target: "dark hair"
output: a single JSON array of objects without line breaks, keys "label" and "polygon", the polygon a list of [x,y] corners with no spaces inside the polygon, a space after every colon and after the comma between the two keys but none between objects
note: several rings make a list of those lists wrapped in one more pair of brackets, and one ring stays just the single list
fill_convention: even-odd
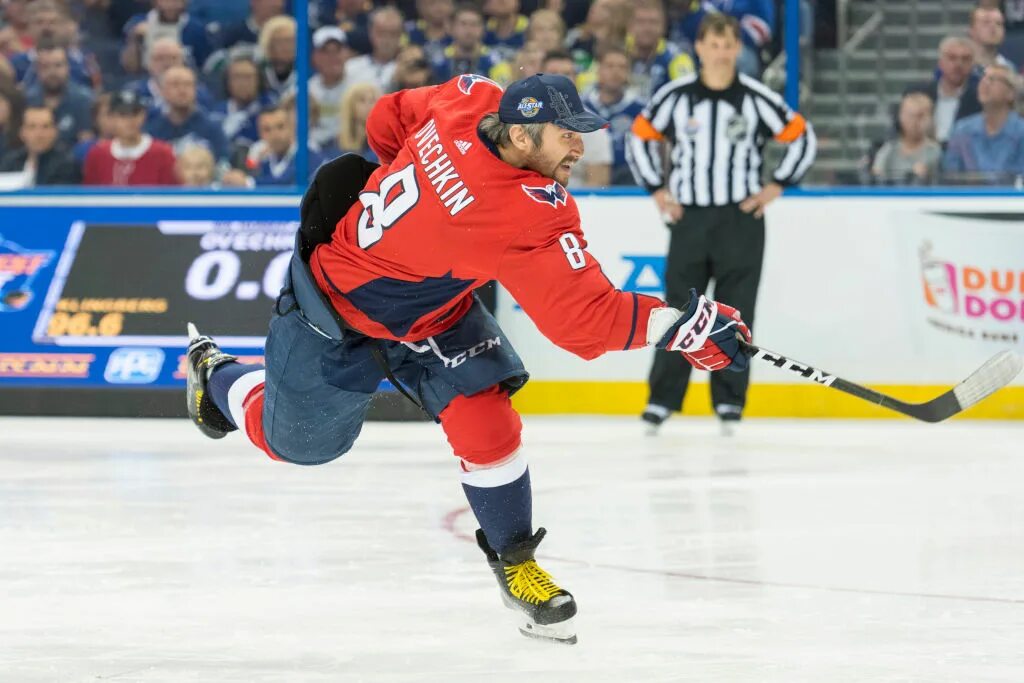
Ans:
[{"label": "dark hair", "polygon": [[735,17],[718,12],[706,14],[699,25],[696,39],[699,41],[703,40],[707,33],[712,33],[716,35],[723,35],[730,31],[738,41],[742,40],[740,27],[739,23]]},{"label": "dark hair", "polygon": [[36,53],[43,52],[55,51],[59,50],[63,52],[67,55],[67,47],[54,39],[50,37],[43,37],[36,43],[35,48]]},{"label": "dark hair", "polygon": [[568,50],[561,48],[556,48],[545,53],[542,62],[546,62],[550,60],[567,60],[572,61],[575,65],[575,60],[572,54]]},{"label": "dark hair", "polygon": [[258,115],[258,118],[267,115],[271,115],[279,113],[283,113],[287,114],[285,107],[279,104],[271,104],[261,109]]},{"label": "dark hair", "polygon": [[612,54],[617,54],[622,56],[629,60],[629,54],[624,45],[618,44],[609,44],[598,50],[596,55],[596,60],[599,64],[605,57]]},{"label": "dark hair", "polygon": [[6,131],[0,132],[7,140],[7,148],[10,149],[21,145],[18,133],[20,129],[25,107],[25,99],[22,93],[16,87],[0,87],[0,98],[4,99],[8,104],[10,112]]},{"label": "dark hair", "polygon": [[486,16],[480,7],[476,4],[472,2],[461,2],[455,9],[452,15],[452,19],[453,21],[459,14],[469,12],[478,16],[482,21],[486,21]]}]

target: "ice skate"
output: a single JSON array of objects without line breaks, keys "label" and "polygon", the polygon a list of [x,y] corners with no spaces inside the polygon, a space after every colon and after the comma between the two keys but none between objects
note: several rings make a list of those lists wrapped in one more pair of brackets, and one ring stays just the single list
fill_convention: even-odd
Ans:
[{"label": "ice skate", "polygon": [[236,429],[207,395],[207,382],[214,369],[222,364],[237,360],[234,356],[223,353],[210,337],[200,335],[196,327],[188,322],[189,345],[187,352],[187,376],[186,399],[189,416],[204,435],[214,439],[220,439]]},{"label": "ice skate", "polygon": [[661,406],[652,404],[648,404],[645,408],[641,416],[641,420],[643,421],[645,430],[645,435],[650,436],[656,436],[658,433],[662,424],[667,420],[671,413],[671,411]]},{"label": "ice skate", "polygon": [[507,607],[517,612],[521,618],[519,629],[524,636],[566,644],[575,644],[577,640],[573,618],[577,612],[575,600],[571,594],[555,584],[550,575],[538,566],[534,558],[535,550],[547,532],[541,527],[532,537],[512,546],[501,557],[490,547],[482,530],[476,530],[477,541],[498,581],[503,601]]}]

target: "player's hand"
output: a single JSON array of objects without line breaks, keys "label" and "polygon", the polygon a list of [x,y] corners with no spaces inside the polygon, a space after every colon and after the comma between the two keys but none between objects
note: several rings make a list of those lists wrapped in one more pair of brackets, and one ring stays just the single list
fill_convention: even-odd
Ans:
[{"label": "player's hand", "polygon": [[663,221],[667,224],[678,222],[682,218],[683,212],[683,207],[675,201],[670,192],[663,188],[655,191],[652,195],[657,205],[658,209]]},{"label": "player's hand", "polygon": [[750,342],[751,336],[748,326],[742,321],[739,311],[732,307],[709,299],[702,295],[698,296],[695,289],[690,289],[690,302],[682,315],[656,344],[658,348],[681,352],[688,362],[696,368],[711,371],[726,369],[743,372],[748,366],[750,360],[739,344],[740,339]]},{"label": "player's hand", "polygon": [[783,190],[780,184],[774,183],[769,183],[758,193],[749,197],[739,204],[739,208],[743,211],[747,213],[753,212],[755,218],[759,218],[763,217],[765,211],[765,207],[780,196]]}]

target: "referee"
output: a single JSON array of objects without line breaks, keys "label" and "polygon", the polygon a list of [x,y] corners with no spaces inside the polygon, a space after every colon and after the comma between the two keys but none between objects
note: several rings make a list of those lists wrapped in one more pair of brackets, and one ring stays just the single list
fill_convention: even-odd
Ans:
[{"label": "referee", "polygon": [[[810,124],[761,82],[737,73],[737,60],[742,49],[739,23],[732,16],[716,13],[707,15],[699,26],[695,49],[701,65],[698,73],[672,81],[657,91],[643,112],[635,119],[627,145],[627,158],[636,180],[652,194],[671,233],[665,276],[667,303],[684,309],[691,287],[703,293],[712,277],[715,281],[714,299],[737,308],[752,328],[765,241],[764,208],[782,194],[782,188],[797,183],[815,160],[816,139]],[[691,368],[681,354],[658,350],[650,375],[650,398],[642,416],[652,435],[670,414],[681,409]],[[714,372],[710,378],[712,402],[725,434],[732,433],[732,425],[742,417],[750,370],[742,372]],[[770,183],[761,186],[761,170],[764,144],[769,136],[789,146]],[[663,172],[664,147],[670,147],[671,171]]]}]

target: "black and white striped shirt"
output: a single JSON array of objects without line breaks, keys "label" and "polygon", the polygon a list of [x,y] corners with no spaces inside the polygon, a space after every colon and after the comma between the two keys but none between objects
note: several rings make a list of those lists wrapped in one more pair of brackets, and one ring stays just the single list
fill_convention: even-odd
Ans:
[{"label": "black and white striped shirt", "polygon": [[[627,138],[626,157],[637,181],[651,192],[666,186],[678,202],[685,206],[720,206],[738,203],[761,190],[762,153],[766,140],[771,137],[789,146],[773,177],[774,181],[784,186],[796,184],[812,165],[816,152],[816,138],[810,124],[799,114],[790,109],[779,95],[755,79],[739,74],[727,89],[719,91],[708,89],[695,74],[672,81],[661,88],[634,122],[631,133]],[[662,142],[671,145],[671,169],[666,182],[662,165]]]}]

